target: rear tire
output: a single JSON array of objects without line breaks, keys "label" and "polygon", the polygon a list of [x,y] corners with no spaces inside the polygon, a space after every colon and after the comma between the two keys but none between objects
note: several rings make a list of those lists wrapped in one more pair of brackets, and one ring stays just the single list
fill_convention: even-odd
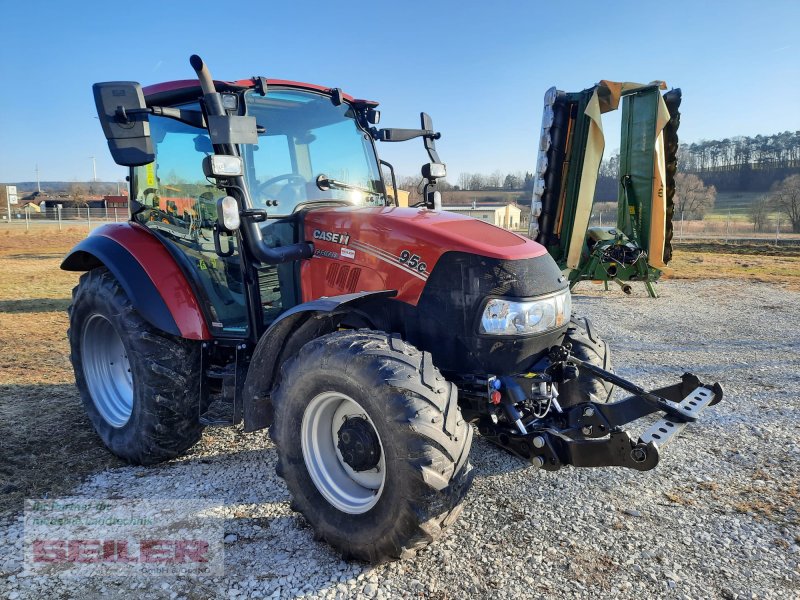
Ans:
[{"label": "rear tire", "polygon": [[[310,341],[282,368],[280,381],[272,396],[276,419],[270,431],[278,451],[277,473],[283,477],[292,496],[292,508],[302,513],[317,534],[345,556],[375,563],[413,555],[415,550],[435,540],[457,518],[474,475],[468,458],[473,432],[458,408],[456,386],[446,381],[432,363],[430,355],[382,332],[360,330],[335,332]],[[366,475],[374,476],[362,466],[360,471],[336,449],[342,439],[341,409],[331,403],[338,397],[350,413],[364,411],[361,426],[368,421],[377,437],[381,463],[373,462],[377,479],[360,480]],[[349,468],[359,477],[346,479]],[[320,420],[324,410],[328,410],[328,421]],[[327,448],[327,456],[320,456],[320,448]],[[324,438],[315,433],[309,438],[309,432],[325,432]],[[361,434],[359,439],[368,440],[370,435]],[[319,484],[321,477],[332,482]]]},{"label": "rear tire", "polygon": [[[607,343],[597,336],[591,323],[588,318],[579,318],[573,316],[564,338],[564,342],[572,345],[571,354],[579,359],[609,371],[612,371],[610,352]],[[565,408],[573,405],[592,401],[604,403],[608,401],[613,391],[613,385],[598,378],[589,372],[579,370],[578,378],[559,385],[558,389],[559,393],[558,400],[560,405]]]},{"label": "rear tire", "polygon": [[69,309],[70,326],[68,334],[75,378],[86,412],[105,445],[116,455],[133,464],[153,464],[181,455],[200,439],[203,428],[198,419],[200,385],[201,381],[199,343],[171,336],[153,327],[141,317],[116,279],[106,268],[96,268],[81,276]]}]

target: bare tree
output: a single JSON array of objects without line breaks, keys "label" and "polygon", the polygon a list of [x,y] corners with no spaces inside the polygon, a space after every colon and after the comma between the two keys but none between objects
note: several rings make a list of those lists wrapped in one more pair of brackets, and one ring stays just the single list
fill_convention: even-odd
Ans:
[{"label": "bare tree", "polygon": [[792,225],[792,231],[795,233],[800,233],[800,175],[792,175],[775,185],[771,191],[771,197],[777,210],[786,215],[789,219]]},{"label": "bare tree", "polygon": [[674,197],[675,211],[677,215],[685,214],[687,217],[701,219],[714,205],[716,197],[716,190],[714,186],[705,186],[702,180],[694,174],[677,173],[675,177],[675,193]]},{"label": "bare tree", "polygon": [[88,195],[88,188],[82,183],[74,183],[69,186],[69,203],[74,207],[89,206],[86,199]]},{"label": "bare tree", "polygon": [[461,172],[458,179],[458,185],[461,190],[468,190],[470,184],[471,174],[467,172]]},{"label": "bare tree", "polygon": [[762,232],[765,230],[768,223],[768,218],[772,209],[771,204],[771,198],[764,196],[762,196],[752,203],[748,209],[748,218],[753,224],[755,232]]},{"label": "bare tree", "polygon": [[500,170],[496,170],[484,178],[484,183],[487,188],[494,189],[498,189],[502,186],[503,176]]},{"label": "bare tree", "polygon": [[409,192],[409,204],[411,205],[417,203],[421,198],[421,194],[420,185],[423,179],[419,176],[398,176],[398,187],[402,190]]},{"label": "bare tree", "polygon": [[484,188],[485,184],[485,176],[479,173],[474,173],[470,175],[469,186],[468,190],[480,190]]}]

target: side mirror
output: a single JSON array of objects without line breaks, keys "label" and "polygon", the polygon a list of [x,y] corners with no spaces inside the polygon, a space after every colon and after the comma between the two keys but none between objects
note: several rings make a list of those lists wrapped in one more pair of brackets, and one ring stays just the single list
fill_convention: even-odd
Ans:
[{"label": "side mirror", "polygon": [[123,166],[139,166],[151,163],[155,158],[150,132],[148,112],[140,84],[135,82],[104,82],[93,84],[93,91],[97,112],[113,158],[116,163]]},{"label": "side mirror", "polygon": [[442,163],[428,163],[422,166],[422,176],[429,180],[434,180],[446,177],[446,165]]}]

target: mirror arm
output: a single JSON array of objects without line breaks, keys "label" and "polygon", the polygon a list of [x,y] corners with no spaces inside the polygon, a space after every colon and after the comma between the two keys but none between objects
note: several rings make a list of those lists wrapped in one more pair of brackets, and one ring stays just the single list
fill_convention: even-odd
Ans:
[{"label": "mirror arm", "polygon": [[118,106],[115,113],[119,123],[130,123],[138,119],[139,115],[151,115],[160,116],[178,121],[197,128],[206,128],[206,121],[202,112],[183,109],[156,106],[136,109],[126,109],[122,106]]},{"label": "mirror arm", "polygon": [[371,132],[373,136],[377,141],[390,142],[398,142],[407,141],[418,137],[422,137],[433,140],[441,138],[441,133],[426,129],[402,129],[396,128],[380,129],[372,128]]},{"label": "mirror arm", "polygon": [[427,137],[425,140],[425,148],[427,152],[432,163],[440,163],[442,162],[438,154],[432,141],[431,141],[429,145]]},{"label": "mirror arm", "polygon": [[268,218],[268,214],[266,210],[262,209],[242,209],[239,214],[242,219],[247,219],[252,221],[258,223],[266,222]]},{"label": "mirror arm", "polygon": [[[396,178],[395,172],[392,164],[386,161],[381,159],[378,164],[388,167],[391,177],[392,183],[392,187],[394,194],[394,204],[399,207],[399,195]],[[386,186],[384,181],[384,194],[388,196],[386,193]]]}]

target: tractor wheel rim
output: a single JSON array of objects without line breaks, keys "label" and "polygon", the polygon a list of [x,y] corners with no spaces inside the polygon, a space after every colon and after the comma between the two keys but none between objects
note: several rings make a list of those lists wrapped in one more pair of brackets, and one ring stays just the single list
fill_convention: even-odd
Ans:
[{"label": "tractor wheel rim", "polygon": [[127,353],[121,338],[109,320],[102,315],[94,314],[86,321],[81,338],[81,356],[84,374],[91,397],[99,414],[111,427],[120,428],[130,420],[133,408],[133,380]]},{"label": "tractor wheel rim", "polygon": [[[366,410],[349,396],[338,392],[324,392],[313,398],[305,409],[301,426],[301,443],[304,460],[310,476],[317,489],[329,503],[339,510],[349,514],[363,514],[376,505],[384,488],[386,473],[385,453],[378,431]],[[380,458],[376,468],[356,473],[345,461],[338,447],[338,432],[346,418],[361,417],[371,425],[377,437],[380,450]]]}]

